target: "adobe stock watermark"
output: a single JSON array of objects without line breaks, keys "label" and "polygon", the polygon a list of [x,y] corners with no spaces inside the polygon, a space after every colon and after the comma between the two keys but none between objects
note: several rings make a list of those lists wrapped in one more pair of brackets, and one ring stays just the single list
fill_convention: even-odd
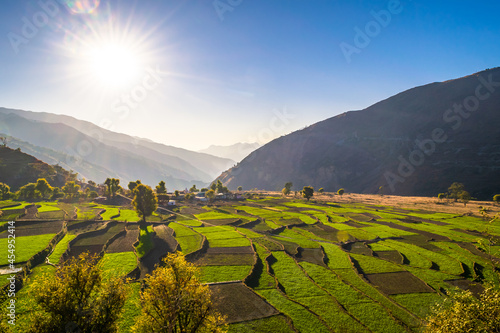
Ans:
[{"label": "adobe stock watermark", "polygon": [[357,26],[354,27],[355,37],[354,35],[353,44],[345,42],[340,43],[339,46],[348,64],[352,63],[352,56],[355,54],[360,54],[362,50],[369,46],[372,40],[381,34],[382,30],[390,25],[394,16],[402,13],[404,8],[399,0],[390,0],[387,4],[387,8],[379,11],[371,10],[370,15],[374,18],[365,24],[363,29]]},{"label": "adobe stock watermark", "polygon": [[[291,124],[292,120],[296,118],[296,115],[288,112],[286,106],[281,110],[276,109],[272,111],[273,115],[270,119],[267,126],[260,129],[256,136],[250,135],[247,141],[251,143],[256,142],[262,145],[274,139],[278,135],[286,130],[287,126]],[[256,156],[253,151],[247,157],[249,161],[253,160]],[[236,167],[233,171],[233,175],[238,175],[242,170]],[[241,154],[244,152],[242,146],[240,146],[237,154]]]},{"label": "adobe stock watermark", "polygon": [[221,21],[224,21],[224,16],[226,12],[233,12],[236,7],[240,6],[243,2],[243,0],[214,0],[212,4],[218,16]]},{"label": "adobe stock watermark", "polygon": [[37,1],[40,10],[36,12],[30,17],[22,16],[21,21],[22,25],[20,30],[20,34],[12,32],[7,33],[7,37],[10,43],[11,47],[15,54],[20,53],[20,46],[28,44],[30,40],[36,37],[41,29],[48,25],[50,20],[55,18],[60,12],[60,8],[56,1],[52,0]]},{"label": "adobe stock watermark", "polygon": [[135,86],[127,93],[123,94],[113,102],[113,106],[112,111],[120,114],[119,118],[124,119],[128,116],[131,110],[135,109],[148,97],[149,93],[156,89],[163,81],[162,77],[162,73],[157,65],[155,69],[148,67],[146,69],[146,74],[143,78],[141,83]]},{"label": "adobe stock watermark", "polygon": [[[140,83],[136,84],[128,93],[121,94],[112,104],[112,112],[117,113],[118,119],[122,120],[126,119],[130,114],[131,110],[137,109],[142,102],[147,98],[152,91],[159,87],[163,80],[162,76],[164,76],[161,71],[158,65],[154,68],[148,66],[145,70],[146,73],[143,77]],[[66,152],[68,153],[66,161],[67,165],[71,163],[70,159],[73,159],[73,165],[80,165],[83,161],[85,157],[90,155],[94,150],[94,145],[98,145],[103,142],[104,135],[101,130],[95,130],[89,135],[98,142],[94,143],[88,140],[82,140],[74,148],[70,146],[66,146]],[[100,127],[106,130],[112,130],[114,122],[108,118],[103,118],[99,124]]]},{"label": "adobe stock watermark", "polygon": [[[437,145],[447,142],[448,136],[445,129],[441,128],[434,128],[430,134],[430,138],[423,140],[415,140],[415,144],[416,148],[406,158],[401,155],[398,157],[399,163],[396,173],[388,171],[383,174],[392,192],[395,193],[397,183],[404,183],[406,179],[413,175],[417,167],[423,165],[427,157],[435,153]],[[493,81],[493,76],[491,73],[486,80],[483,76],[478,76],[479,83],[475,89],[474,93],[465,98],[461,103],[456,103],[450,108],[444,111],[442,118],[445,123],[450,125],[452,131],[457,131],[462,125],[464,120],[468,119],[474,112],[478,111],[482,102],[490,98],[500,87],[500,82]]]},{"label": "adobe stock watermark", "polygon": [[275,138],[276,135],[283,132],[286,128],[296,116],[294,114],[288,113],[286,107],[281,110],[273,110],[273,115],[270,119],[267,127],[260,129],[256,136],[249,136],[249,142],[257,142],[261,144],[265,144]]},{"label": "adobe stock watermark", "polygon": [[[8,287],[7,292],[7,299],[5,303],[7,312],[8,324],[14,326],[16,325],[16,278],[15,274],[10,274],[7,278]],[[9,269],[13,272],[15,271],[16,253],[16,240],[15,225],[15,221],[7,222],[8,226],[6,233],[8,234],[7,248],[7,261],[9,264]]]}]

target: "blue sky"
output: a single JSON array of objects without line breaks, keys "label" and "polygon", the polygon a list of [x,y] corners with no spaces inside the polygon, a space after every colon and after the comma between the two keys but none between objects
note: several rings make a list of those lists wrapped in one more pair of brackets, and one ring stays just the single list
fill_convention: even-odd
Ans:
[{"label": "blue sky", "polygon": [[[500,65],[500,22],[497,17],[500,7],[498,2],[446,1],[258,0],[143,0],[139,1],[55,0],[28,1],[22,0],[5,0],[0,13],[0,106],[70,115],[118,131],[189,149],[202,149],[211,144],[228,145],[237,142],[266,141],[346,111],[362,109],[402,91],[419,85],[456,78]],[[355,52],[346,57],[340,45],[356,48]]]}]

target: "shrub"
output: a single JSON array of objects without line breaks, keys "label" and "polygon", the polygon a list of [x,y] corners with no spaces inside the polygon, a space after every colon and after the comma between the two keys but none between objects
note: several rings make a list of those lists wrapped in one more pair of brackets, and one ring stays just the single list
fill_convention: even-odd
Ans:
[{"label": "shrub", "polygon": [[460,200],[460,194],[465,190],[464,185],[464,184],[456,182],[454,182],[448,189],[448,193],[450,198],[454,199],[455,203],[459,198]]},{"label": "shrub", "polygon": [[307,199],[309,202],[309,200],[314,194],[314,188],[310,186],[305,186],[302,191],[302,193],[303,197]]},{"label": "shrub", "polygon": [[500,203],[500,194],[496,194],[495,196],[494,194],[493,201],[498,204]]}]

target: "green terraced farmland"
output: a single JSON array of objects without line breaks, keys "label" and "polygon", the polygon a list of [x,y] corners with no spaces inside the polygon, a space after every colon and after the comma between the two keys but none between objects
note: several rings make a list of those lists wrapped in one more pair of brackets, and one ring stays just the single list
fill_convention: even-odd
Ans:
[{"label": "green terraced farmland", "polygon": [[[45,249],[49,244],[49,243],[56,234],[43,234],[45,235],[40,235],[17,237],[15,239],[15,263],[20,263],[26,261],[39,252]],[[3,255],[0,259],[0,266],[8,265],[8,258],[7,254],[8,252],[8,238],[0,238],[0,247]]]},{"label": "green terraced farmland", "polygon": [[53,251],[49,257],[49,261],[54,264],[57,264],[60,260],[64,252],[67,250],[69,242],[74,239],[77,235],[70,234],[66,234],[62,240],[57,244],[53,250]]},{"label": "green terraced farmland", "polygon": [[[71,226],[82,224],[81,228],[73,229],[61,239],[50,256],[50,263],[57,263],[70,244],[78,251],[90,249],[99,254],[106,241],[127,227],[127,237],[119,238],[119,250],[105,252],[101,260],[106,276],[123,277],[129,273],[138,271],[149,259],[148,253],[161,251],[165,255],[176,246],[199,268],[199,279],[215,290],[222,290],[225,286],[236,283],[246,288],[259,300],[274,307],[272,314],[252,313],[250,320],[240,320],[229,312],[229,332],[378,332],[382,333],[419,332],[433,306],[442,302],[458,288],[480,290],[482,284],[496,280],[493,261],[480,245],[490,238],[500,238],[500,220],[489,224],[480,217],[351,203],[320,202],[269,196],[264,198],[204,206],[188,203],[177,210],[183,215],[174,215],[162,222],[159,216],[152,216],[146,225],[139,227],[137,214],[128,207],[39,203],[41,213],[76,212],[81,220],[68,222]],[[55,234],[48,234],[18,237],[19,251],[17,255],[20,262],[43,250]],[[138,296],[140,278],[131,281],[131,293],[119,321],[121,332],[128,332],[138,313]],[[107,223],[103,221],[84,221],[103,209],[102,218],[108,220],[128,221],[133,223],[118,222],[102,232],[95,232]],[[174,231],[172,241],[179,243],[170,246],[153,231],[162,229],[166,225]],[[7,238],[0,233],[0,247],[6,248]],[[44,265],[34,270],[33,279],[42,270],[51,271]],[[22,204],[3,211],[18,212]],[[232,301],[245,302],[228,292],[224,297],[236,297]],[[500,247],[492,247],[493,255],[499,252]],[[78,243],[72,240],[80,233]],[[27,304],[26,299],[19,304]]]}]

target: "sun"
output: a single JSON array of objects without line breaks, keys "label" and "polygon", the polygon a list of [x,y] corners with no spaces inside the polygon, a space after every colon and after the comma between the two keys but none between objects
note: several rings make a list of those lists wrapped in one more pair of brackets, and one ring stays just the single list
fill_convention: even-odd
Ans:
[{"label": "sun", "polygon": [[56,50],[68,60],[64,62],[65,74],[59,79],[70,81],[75,90],[82,94],[91,94],[99,104],[117,96],[128,93],[137,86],[142,84],[148,75],[150,68],[157,68],[159,63],[165,62],[167,52],[161,34],[156,34],[161,24],[152,25],[140,15],[133,10],[129,12],[113,12],[110,4],[106,7],[101,6],[94,13],[82,16],[76,20],[64,30],[64,37],[61,42],[56,44]]},{"label": "sun", "polygon": [[89,48],[85,57],[87,61],[87,69],[89,74],[102,85],[112,88],[118,88],[131,83],[138,76],[140,69],[140,60],[137,54],[129,47],[125,45],[114,43],[102,43],[104,44]]}]

